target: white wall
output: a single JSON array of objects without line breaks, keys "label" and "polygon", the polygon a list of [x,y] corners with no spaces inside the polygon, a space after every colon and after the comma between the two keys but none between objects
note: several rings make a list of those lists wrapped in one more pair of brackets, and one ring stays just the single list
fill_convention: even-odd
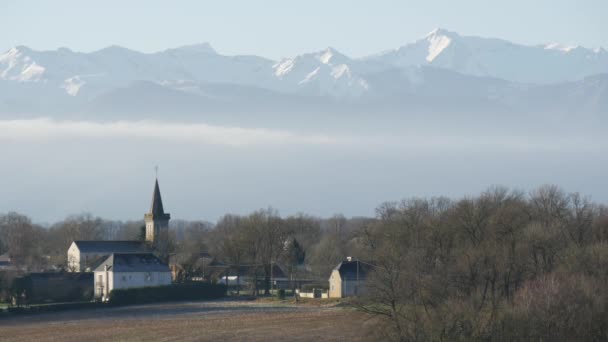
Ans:
[{"label": "white wall", "polygon": [[[105,300],[107,299],[112,288],[113,284],[113,278],[111,272],[103,271],[95,271],[94,274],[94,294],[95,298],[99,298]],[[103,287],[101,288],[99,287],[100,283]]]},{"label": "white wall", "polygon": [[67,251],[67,257],[68,271],[73,272],[91,272],[94,270],[90,269],[92,262],[98,260],[100,257],[108,255],[108,253],[81,253],[74,242]]},{"label": "white wall", "polygon": [[171,284],[172,279],[169,271],[165,272],[113,272],[113,280],[112,289],[119,289],[135,287],[139,287],[158,286]]},{"label": "white wall", "polygon": [[72,243],[67,252],[67,257],[68,271],[73,272],[80,272],[80,252],[77,247],[75,243]]},{"label": "white wall", "polygon": [[[172,283],[171,273],[169,271],[165,272],[116,272],[96,271],[94,274],[95,298],[103,297],[108,298],[110,292],[114,289],[119,289],[156,286],[169,285]],[[98,290],[98,284],[101,280],[104,286],[103,293],[100,294]],[[106,273],[108,278],[106,281]]]},{"label": "white wall", "polygon": [[361,278],[358,282],[356,279],[345,279],[345,280],[340,277],[339,271],[333,270],[329,280],[329,298],[340,298],[354,296],[364,294],[366,290],[365,285],[365,280]]},{"label": "white wall", "polygon": [[335,270],[333,270],[330,277],[329,282],[329,297],[332,298],[341,298],[342,296],[342,283],[339,271]]}]

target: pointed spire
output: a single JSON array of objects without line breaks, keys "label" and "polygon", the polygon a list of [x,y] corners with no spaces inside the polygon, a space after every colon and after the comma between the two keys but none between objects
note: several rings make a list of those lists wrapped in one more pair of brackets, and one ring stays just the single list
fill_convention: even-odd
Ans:
[{"label": "pointed spire", "polygon": [[156,179],[155,185],[150,213],[151,214],[155,217],[161,217],[165,215],[162,200],[160,191],[159,186],[158,179]]}]

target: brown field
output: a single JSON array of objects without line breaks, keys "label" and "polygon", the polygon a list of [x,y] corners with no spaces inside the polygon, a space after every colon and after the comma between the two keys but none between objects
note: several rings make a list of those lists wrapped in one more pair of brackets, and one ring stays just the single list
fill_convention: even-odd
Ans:
[{"label": "brown field", "polygon": [[214,301],[202,302],[157,304],[105,309],[75,311],[0,318],[0,341],[178,341],[223,340],[252,341],[360,341],[367,340],[365,332],[368,325],[372,324],[364,315],[349,309],[332,306],[325,306],[257,301]]}]

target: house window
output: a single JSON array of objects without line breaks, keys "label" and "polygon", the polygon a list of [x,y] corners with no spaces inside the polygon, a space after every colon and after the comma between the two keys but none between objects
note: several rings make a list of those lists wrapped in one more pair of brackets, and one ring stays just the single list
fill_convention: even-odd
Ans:
[{"label": "house window", "polygon": [[127,279],[125,275],[122,276],[122,281],[125,282],[127,281]]}]

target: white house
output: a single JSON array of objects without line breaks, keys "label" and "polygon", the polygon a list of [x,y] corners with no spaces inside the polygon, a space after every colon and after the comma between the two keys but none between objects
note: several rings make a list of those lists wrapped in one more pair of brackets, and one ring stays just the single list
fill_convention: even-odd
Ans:
[{"label": "white house", "polygon": [[144,242],[136,241],[74,241],[70,246],[67,253],[67,257],[68,271],[75,272],[91,272],[109,255],[113,253],[143,253],[148,252],[148,247]]},{"label": "white house", "polygon": [[333,269],[329,279],[329,298],[341,298],[360,295],[364,293],[367,277],[371,269],[371,264],[362,262],[358,260],[353,260],[350,256],[344,261],[342,262]]},{"label": "white house", "polygon": [[172,281],[171,273],[169,267],[158,258],[150,253],[133,254],[131,253],[122,254],[118,253],[112,253],[94,270],[95,299],[108,300],[110,292],[115,289],[124,289],[128,288],[170,285]]}]

